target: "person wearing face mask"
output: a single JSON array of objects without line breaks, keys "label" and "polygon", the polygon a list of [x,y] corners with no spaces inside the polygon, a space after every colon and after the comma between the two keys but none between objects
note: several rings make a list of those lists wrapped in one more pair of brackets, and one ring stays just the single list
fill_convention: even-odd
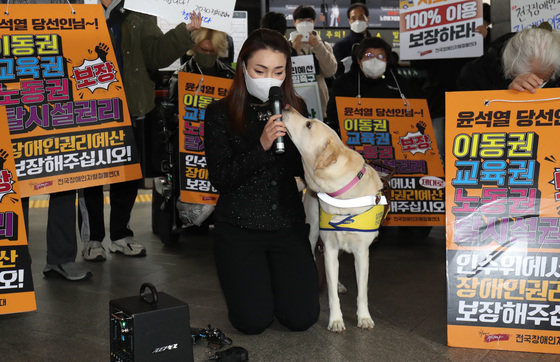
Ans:
[{"label": "person wearing face mask", "polygon": [[171,76],[169,87],[169,97],[168,101],[175,105],[178,103],[178,91],[177,86],[178,76],[178,72],[186,72],[225,78],[232,79],[234,75],[234,69],[220,59],[228,56],[229,46],[226,33],[208,28],[202,28],[191,33],[192,38],[195,43],[194,47],[188,50],[186,54],[191,57]]},{"label": "person wearing face mask", "polygon": [[[177,129],[178,110],[179,110],[178,84],[179,72],[184,72],[200,74],[202,80],[206,75],[221,78],[232,79],[234,75],[234,69],[221,60],[228,55],[229,48],[229,44],[226,33],[208,28],[202,28],[192,32],[191,35],[196,45],[192,48],[188,50],[186,54],[190,57],[171,77],[169,81],[169,88],[167,100],[159,105],[161,117],[166,120],[166,128],[173,130]],[[210,223],[212,210],[215,209],[213,205],[206,204],[182,203],[178,208],[184,213],[191,215],[210,215],[208,223]],[[171,137],[171,142],[173,142],[173,150],[179,149],[178,142],[178,137]],[[165,154],[168,145],[160,145],[160,154]],[[179,180],[178,168],[175,168],[175,179]],[[207,230],[207,224],[202,226],[202,230]],[[199,229],[190,225],[189,229]],[[158,158],[157,162],[161,163],[161,159]],[[198,222],[204,221],[201,217]]]},{"label": "person wearing face mask", "polygon": [[358,2],[349,6],[347,10],[347,15],[350,26],[350,31],[348,35],[342,39],[336,42],[333,48],[335,58],[338,63],[338,68],[335,76],[339,77],[350,70],[352,62],[352,50],[355,44],[360,43],[365,38],[371,37],[368,31],[369,21],[369,11],[366,5]]},{"label": "person wearing face mask", "polygon": [[316,15],[315,11],[312,7],[303,5],[298,7],[294,10],[293,17],[296,30],[290,34],[290,41],[292,48],[292,56],[303,55],[312,55],[314,62],[322,110],[324,120],[326,117],[326,111],[329,95],[328,89],[325,78],[330,78],[335,74],[337,67],[337,63],[333,53],[332,47],[327,43],[321,40],[314,28],[316,21]]},{"label": "person wearing face mask", "polygon": [[[268,29],[258,29],[251,33],[241,48],[232,85],[226,97],[209,105],[205,117],[205,148],[210,181],[220,194],[214,213],[214,226],[213,233],[217,272],[228,309],[229,320],[235,328],[244,333],[255,334],[263,332],[275,319],[290,330],[305,331],[317,321],[319,313],[318,283],[316,269],[308,239],[308,230],[295,176],[303,176],[303,169],[299,153],[289,138],[279,115],[273,115],[268,97],[270,88],[276,86],[282,89],[282,106],[290,105],[303,114],[307,114],[305,102],[295,94],[292,81],[290,45],[279,32]],[[284,136],[285,150],[283,154],[275,154],[274,143],[279,136]]]},{"label": "person wearing face mask", "polygon": [[333,83],[331,95],[327,108],[327,124],[340,133],[338,114],[336,104],[336,97],[386,98],[408,98],[415,97],[417,93],[412,90],[409,84],[392,69],[393,65],[390,60],[391,54],[391,46],[381,38],[372,37],[363,39],[355,49],[355,57],[358,61],[353,63],[350,71],[340,77],[335,79]]}]

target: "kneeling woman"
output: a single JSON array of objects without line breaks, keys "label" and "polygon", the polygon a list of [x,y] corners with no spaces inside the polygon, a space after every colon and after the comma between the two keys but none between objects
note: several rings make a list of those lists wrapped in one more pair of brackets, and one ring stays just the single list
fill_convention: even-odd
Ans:
[{"label": "kneeling woman", "polygon": [[[233,83],[227,97],[208,106],[205,119],[205,145],[210,181],[221,194],[214,213],[215,226],[214,231],[216,265],[222,289],[227,303],[230,322],[240,331],[250,334],[262,333],[275,319],[288,328],[297,331],[306,330],[318,320],[319,304],[317,274],[310,247],[304,213],[294,176],[303,176],[302,162],[296,148],[286,135],[286,129],[279,116],[271,115],[271,106],[268,101],[270,86],[281,86],[283,93],[282,103],[293,107],[303,114],[307,114],[304,101],[297,96],[293,88],[291,71],[290,46],[280,33],[266,29],[259,29],[250,34],[240,51]],[[275,154],[274,142],[278,136],[284,136],[285,154]]]}]

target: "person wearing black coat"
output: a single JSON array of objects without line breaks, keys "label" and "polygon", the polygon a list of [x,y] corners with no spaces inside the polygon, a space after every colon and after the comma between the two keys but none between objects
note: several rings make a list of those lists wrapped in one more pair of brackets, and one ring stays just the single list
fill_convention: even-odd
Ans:
[{"label": "person wearing black coat", "polygon": [[509,33],[502,36],[490,44],[487,53],[465,65],[461,71],[457,83],[460,90],[489,90],[512,89],[534,93],[535,89],[542,87],[550,88],[560,86],[560,34],[552,30],[549,24],[545,22],[538,27],[526,29],[518,33]]},{"label": "person wearing black coat", "polygon": [[[205,118],[205,148],[210,181],[220,194],[214,213],[214,227],[213,231],[216,268],[228,308],[229,319],[233,326],[245,334],[260,334],[276,319],[289,330],[304,331],[317,321],[319,313],[318,278],[311,250],[302,202],[294,176],[303,176],[301,157],[286,133],[285,125],[279,120],[280,115],[273,115],[268,97],[271,86],[282,89],[282,104],[290,105],[306,116],[306,104],[294,92],[291,74],[290,45],[279,32],[267,29],[258,29],[249,36],[239,53],[234,81],[226,97],[208,106]],[[277,155],[274,145],[278,136],[284,136],[285,152]]]}]

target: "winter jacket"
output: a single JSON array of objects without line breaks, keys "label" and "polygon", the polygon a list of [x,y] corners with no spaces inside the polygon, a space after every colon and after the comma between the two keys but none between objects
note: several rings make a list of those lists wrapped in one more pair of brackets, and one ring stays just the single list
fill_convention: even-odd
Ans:
[{"label": "winter jacket", "polygon": [[129,110],[133,117],[143,116],[150,112],[155,106],[155,83],[150,77],[150,73],[167,66],[180,57],[189,49],[195,45],[184,23],[178,25],[164,35],[157,25],[156,17],[149,15],[128,11],[122,19],[120,28],[121,34],[121,52],[123,65],[121,69],[125,92]]},{"label": "winter jacket", "polygon": [[329,98],[329,91],[325,79],[334,76],[337,70],[337,62],[334,56],[333,50],[331,45],[319,39],[319,41],[317,45],[313,47],[309,46],[303,46],[299,52],[292,48],[292,56],[305,55],[313,55],[315,64],[319,71],[316,75],[323,115],[323,118],[326,118],[326,111]]},{"label": "winter jacket", "polygon": [[257,230],[269,231],[292,227],[303,226],[305,217],[300,195],[297,188],[294,176],[303,176],[303,168],[300,155],[289,137],[284,137],[285,153],[278,155],[274,153],[274,146],[266,152],[259,141],[268,117],[266,114],[270,109],[268,102],[264,103],[253,97],[249,97],[250,106],[246,115],[248,122],[244,134],[238,134],[231,127],[223,100],[217,101],[207,107],[205,119],[205,148],[210,182],[219,191],[220,195],[214,214],[214,221],[228,223],[239,227]]}]

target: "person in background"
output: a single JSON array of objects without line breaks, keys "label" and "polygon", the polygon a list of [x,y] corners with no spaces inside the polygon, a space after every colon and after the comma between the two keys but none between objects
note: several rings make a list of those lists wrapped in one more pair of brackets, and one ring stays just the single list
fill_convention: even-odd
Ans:
[{"label": "person in background", "polygon": [[329,91],[325,79],[333,76],[337,69],[337,63],[333,53],[332,47],[327,43],[321,40],[314,28],[316,21],[316,15],[315,11],[312,7],[300,5],[294,10],[293,17],[296,30],[290,34],[290,42],[293,50],[291,56],[304,55],[312,55],[315,67],[316,77],[319,89],[322,112],[323,119],[326,119],[326,110],[329,97]]},{"label": "person in background", "polygon": [[[136,140],[139,150],[143,144],[143,123],[155,106],[155,85],[148,73],[169,65],[194,45],[190,32],[201,28],[201,14],[190,13],[190,23],[181,23],[164,35],[157,25],[155,17],[123,9],[123,0],[101,0],[104,9],[108,27],[111,33],[116,56],[121,73]],[[133,238],[133,232],[128,226],[139,185],[139,180],[110,184],[110,203],[111,207],[110,224],[110,251],[120,253],[127,256],[144,256],[147,249]],[[105,261],[106,255],[102,243],[105,236],[103,190],[102,186],[83,189],[83,197],[80,201],[81,222],[79,226],[84,244],[82,252],[83,259],[91,261]]]},{"label": "person in background", "polygon": [[[224,55],[228,53],[228,42],[226,33],[212,29],[203,28],[192,32],[191,35],[196,45],[191,49],[186,52],[190,59],[178,69],[171,77],[169,83],[169,89],[167,102],[162,102],[160,108],[164,112],[164,116],[170,123],[169,129],[177,129],[179,105],[183,103],[179,101],[179,89],[178,84],[179,72],[184,72],[200,74],[200,85],[204,84],[204,76],[209,76],[232,79],[234,75],[234,69],[228,64],[222,61]],[[178,202],[177,207],[184,216],[193,223],[187,224],[190,228],[194,228],[198,230],[208,230],[207,224],[200,228],[195,227],[205,221],[211,222],[211,215],[214,209],[214,205],[183,202]],[[171,139],[174,144],[173,150],[179,149],[178,144],[178,137],[176,136]],[[175,179],[179,180],[178,171],[175,175]],[[179,131],[184,133],[184,129]]]},{"label": "person in background", "polygon": [[522,92],[527,91],[531,93],[535,93],[536,89],[546,87],[548,88],[560,86],[558,80],[560,73],[560,33],[552,30],[546,30],[544,27],[525,30],[515,35],[507,44],[502,55],[502,59],[504,66],[504,76],[507,80],[512,79],[507,88]]},{"label": "person in background", "polygon": [[[76,190],[70,190],[49,194],[49,200],[46,239],[47,243],[47,249],[46,264],[43,270],[43,275],[47,278],[55,276],[59,276],[71,281],[76,281],[85,280],[91,277],[92,273],[88,269],[76,262],[77,250],[77,239],[75,227],[76,223]],[[29,199],[25,197],[22,201],[26,223],[28,219],[28,207]]]},{"label": "person in background", "polygon": [[206,28],[192,31],[191,36],[196,45],[185,53],[190,57],[174,74],[176,79],[177,72],[185,72],[201,74],[226,78],[233,79],[234,70],[229,64],[223,61],[229,55],[229,43],[227,34],[223,32]]},{"label": "person in background", "polygon": [[[233,83],[226,97],[209,105],[206,112],[205,137],[206,154],[210,181],[220,193],[214,214],[214,235],[215,259],[219,280],[227,303],[229,320],[236,329],[247,334],[260,334],[276,319],[290,330],[305,331],[317,321],[319,314],[318,282],[316,269],[308,239],[308,229],[300,196],[294,176],[303,176],[301,157],[286,133],[285,125],[279,119],[281,115],[272,115],[269,94],[270,87],[276,86],[282,88],[282,105],[290,105],[303,114],[307,115],[305,103],[294,91],[291,74],[291,49],[289,43],[279,32],[267,29],[258,29],[251,33],[240,50]],[[285,154],[275,154],[274,143],[278,136],[284,136]]]},{"label": "person in background", "polygon": [[526,29],[518,33],[509,33],[497,39],[490,44],[488,52],[484,55],[470,62],[464,66],[458,79],[459,90],[488,90],[511,89],[533,93],[540,87],[556,87],[560,86],[558,79],[560,72],[560,33],[552,30],[549,24],[542,23],[539,27]]},{"label": "person in background", "polygon": [[366,5],[363,3],[358,2],[349,6],[347,10],[347,15],[350,26],[350,33],[344,38],[336,42],[333,48],[335,57],[338,63],[338,68],[335,76],[338,77],[350,70],[352,62],[352,50],[354,46],[365,38],[372,36],[368,33],[369,19],[369,11]]},{"label": "person in background", "polygon": [[381,38],[375,37],[370,37],[362,40],[354,50],[357,61],[353,63],[350,71],[335,79],[333,83],[331,95],[328,103],[327,112],[328,125],[340,134],[338,113],[336,103],[336,97],[381,98],[403,98],[404,103],[406,98],[416,97],[416,94],[410,88],[407,82],[396,73],[392,68],[396,65],[392,55],[391,46]]},{"label": "person in background", "polygon": [[260,28],[264,28],[273,30],[277,31],[284,36],[286,34],[287,26],[287,22],[285,17],[283,14],[275,12],[268,12],[261,18],[260,23]]}]

